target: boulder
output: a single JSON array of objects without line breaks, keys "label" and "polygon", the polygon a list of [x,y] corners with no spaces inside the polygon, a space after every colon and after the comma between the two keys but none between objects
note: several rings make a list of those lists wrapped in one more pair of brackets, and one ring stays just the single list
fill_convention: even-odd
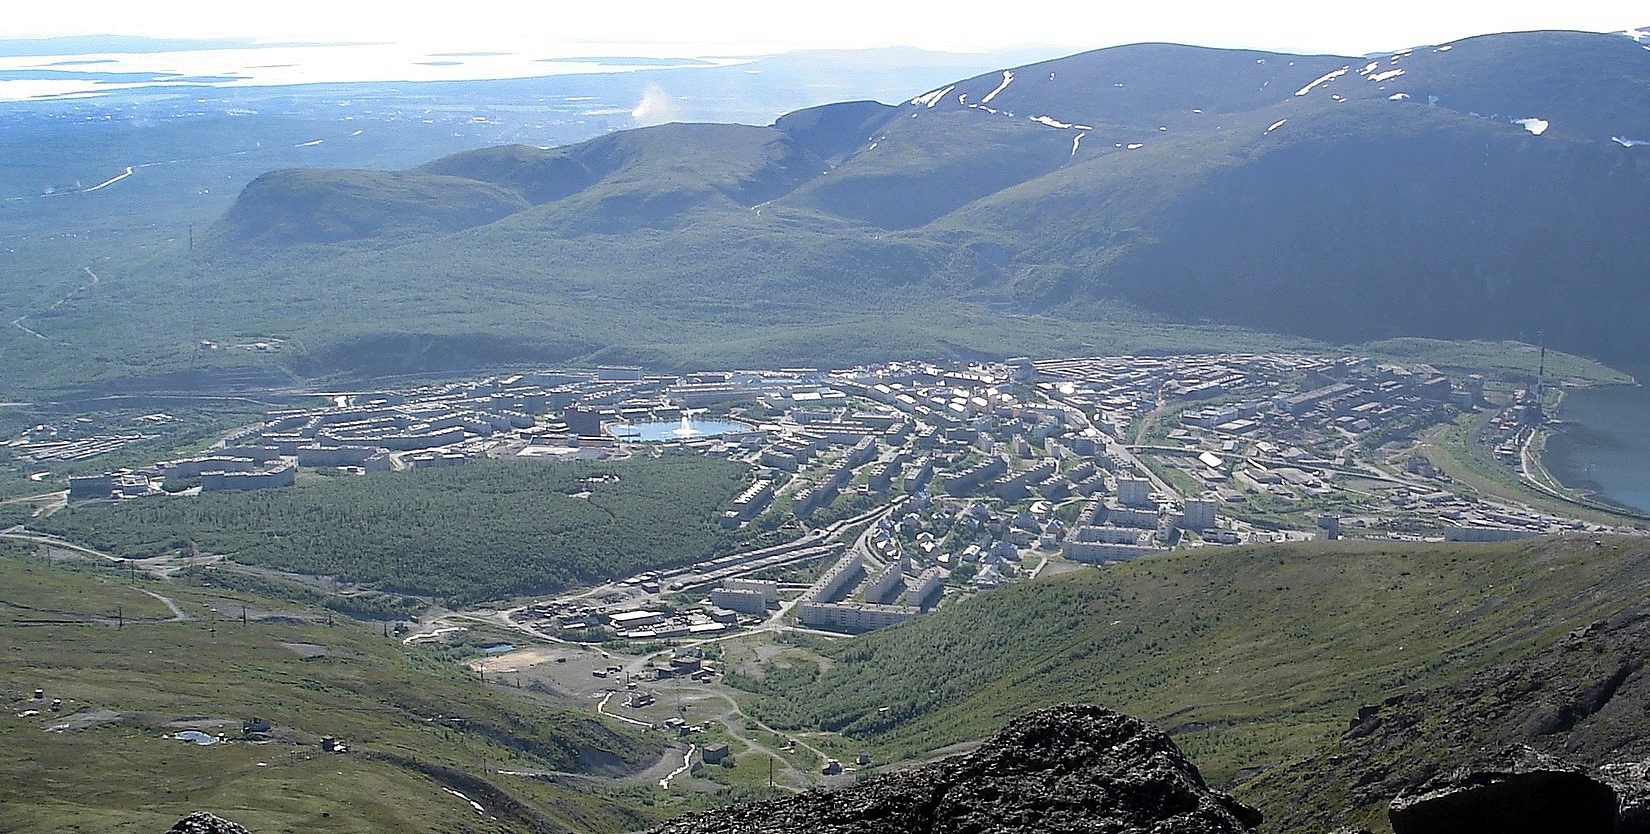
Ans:
[{"label": "boulder", "polygon": [[1614,790],[1617,798],[1616,834],[1650,834],[1650,761],[1609,763],[1598,767],[1596,776]]},{"label": "boulder", "polygon": [[249,834],[247,829],[236,823],[207,812],[193,812],[182,818],[170,828],[168,834]]},{"label": "boulder", "polygon": [[1612,834],[1616,831],[1617,793],[1607,784],[1581,770],[1525,748],[1503,753],[1504,769],[1462,769],[1399,794],[1389,806],[1389,818],[1395,834],[1543,834],[1560,831],[1570,834]]}]

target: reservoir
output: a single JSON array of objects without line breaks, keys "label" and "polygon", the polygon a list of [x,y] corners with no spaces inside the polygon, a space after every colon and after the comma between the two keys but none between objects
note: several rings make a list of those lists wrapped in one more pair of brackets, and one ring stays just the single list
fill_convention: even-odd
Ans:
[{"label": "reservoir", "polygon": [[1542,460],[1549,472],[1567,487],[1592,493],[1599,499],[1642,512],[1650,512],[1650,387],[1635,385],[1617,385],[1567,391],[1559,415],[1568,425],[1548,438]]},{"label": "reservoir", "polygon": [[685,417],[678,421],[645,422],[630,424],[616,424],[606,427],[609,434],[621,439],[654,442],[696,439],[749,431],[753,427],[739,422],[712,420],[693,420]]}]

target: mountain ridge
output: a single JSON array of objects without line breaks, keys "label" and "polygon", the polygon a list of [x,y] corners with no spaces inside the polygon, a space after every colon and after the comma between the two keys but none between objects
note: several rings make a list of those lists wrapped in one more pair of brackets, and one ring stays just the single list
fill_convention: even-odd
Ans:
[{"label": "mountain ridge", "polygon": [[[676,248],[707,250],[693,265],[667,262],[607,271],[615,284],[770,287],[831,306],[890,242],[922,255],[869,273],[906,289],[914,303],[981,294],[1004,298],[1011,310],[1089,318],[1108,308],[1139,310],[1168,322],[1216,322],[1342,342],[1401,336],[1538,340],[1609,360],[1637,361],[1650,326],[1629,311],[1649,300],[1636,241],[1650,232],[1650,158],[1632,136],[1650,137],[1650,52],[1629,37],[1569,32],[1486,35],[1372,58],[1304,56],[1154,44],[1115,47],[976,76],[917,94],[897,105],[847,101],[787,114],[766,127],[677,124],[626,131],[559,148],[508,147],[460,153],[399,174],[412,183],[455,176],[510,202],[409,213],[406,228],[325,222],[325,196],[291,193],[288,212],[231,212],[215,227],[227,240],[261,240],[246,218],[281,228],[362,229],[355,245],[377,247],[458,233],[443,246],[466,258],[537,239],[543,248],[500,263],[501,271],[563,274],[562,242],[619,254],[629,234],[665,234]],[[339,174],[340,214],[376,215],[398,205],[393,197],[346,189],[351,175]],[[729,227],[762,258],[756,273],[717,238]],[[729,284],[691,276],[696,270],[735,276]],[[335,232],[301,242],[352,245]],[[836,253],[822,265],[803,266],[820,250]]]}]

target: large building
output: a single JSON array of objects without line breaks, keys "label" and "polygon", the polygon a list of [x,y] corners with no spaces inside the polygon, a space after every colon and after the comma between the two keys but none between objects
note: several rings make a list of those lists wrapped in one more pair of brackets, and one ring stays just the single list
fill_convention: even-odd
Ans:
[{"label": "large building", "polygon": [[564,411],[563,418],[569,429],[574,435],[581,437],[601,437],[601,411],[575,406],[571,406]]},{"label": "large building", "polygon": [[1185,529],[1197,531],[1209,530],[1216,527],[1217,513],[1217,502],[1209,499],[1190,499],[1185,502],[1181,526]]},{"label": "large building", "polygon": [[1149,479],[1122,477],[1117,479],[1117,498],[1123,505],[1133,507],[1144,507],[1151,504],[1150,492],[1151,484]]}]

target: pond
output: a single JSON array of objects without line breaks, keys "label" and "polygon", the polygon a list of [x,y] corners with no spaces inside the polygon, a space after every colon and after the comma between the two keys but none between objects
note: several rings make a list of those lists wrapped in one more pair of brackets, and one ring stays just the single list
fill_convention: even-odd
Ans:
[{"label": "pond", "polygon": [[606,430],[616,438],[646,442],[660,442],[713,437],[725,434],[749,431],[752,427],[748,424],[732,421],[706,420],[693,420],[684,416],[680,421],[659,421],[609,425]]}]

